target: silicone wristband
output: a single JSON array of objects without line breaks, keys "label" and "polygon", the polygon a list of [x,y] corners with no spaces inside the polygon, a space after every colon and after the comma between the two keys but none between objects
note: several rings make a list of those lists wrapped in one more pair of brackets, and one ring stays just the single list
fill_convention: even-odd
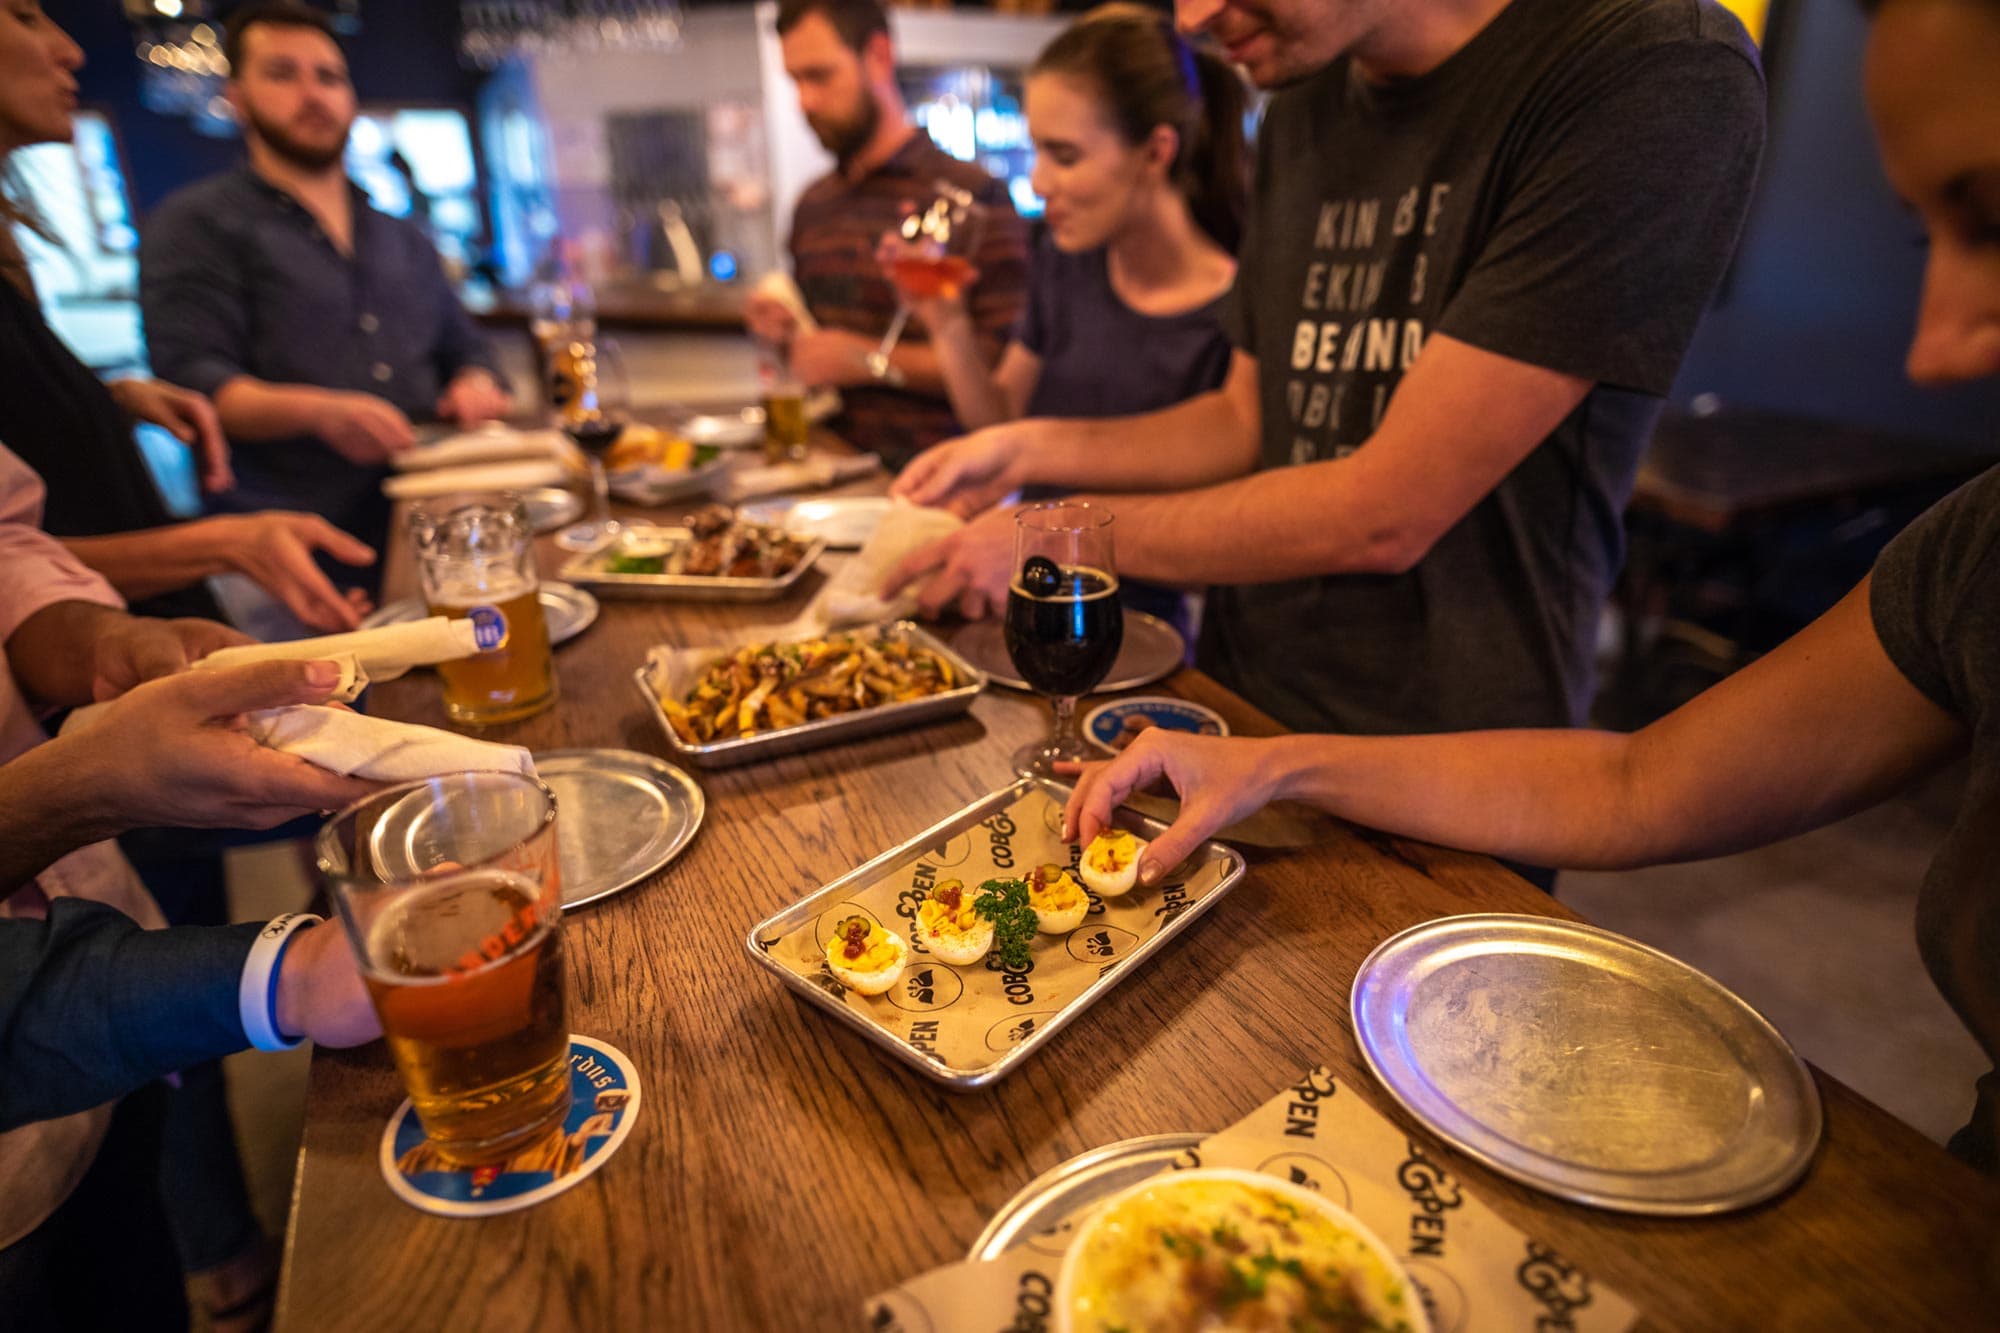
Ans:
[{"label": "silicone wristband", "polygon": [[246,1036],[253,1048],[262,1051],[292,1050],[301,1043],[303,1037],[287,1038],[277,1027],[275,1010],[276,988],[281,961],[294,933],[303,928],[323,923],[323,917],[306,913],[292,913],[275,918],[260,932],[244,965],[239,985],[239,1012]]}]

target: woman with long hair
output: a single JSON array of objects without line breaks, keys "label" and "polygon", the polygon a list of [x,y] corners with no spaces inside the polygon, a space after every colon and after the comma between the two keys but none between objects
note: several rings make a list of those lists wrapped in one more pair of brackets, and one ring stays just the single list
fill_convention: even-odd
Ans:
[{"label": "woman with long hair", "polygon": [[[1204,739],[1150,730],[1117,760],[1085,769],[1065,812],[1069,836],[1092,838],[1122,799],[1164,776],[1181,794],[1179,819],[1146,851],[1139,877],[1153,881],[1217,829],[1276,799],[1300,800],[1377,829],[1542,866],[1612,869],[1724,855],[1789,837],[1857,812],[1969,753],[1969,780],[1953,823],[1929,868],[1917,902],[1916,935],[1929,974],[1991,1058],[2000,1054],[2000,737],[2000,468],[1992,469],[1934,507],[1886,548],[1868,579],[1794,639],[1649,727],[1630,735],[1585,730],[1505,731],[1407,737],[1290,736],[1273,739]],[[1945,385],[2000,375],[2000,60],[2000,0],[1863,0],[1872,17],[1865,71],[1866,95],[1889,181],[1922,221],[1931,246],[1908,373],[1921,384]],[[1979,1079],[1973,1118],[1947,1146],[1985,1172],[2000,1172],[2000,1072]]]}]

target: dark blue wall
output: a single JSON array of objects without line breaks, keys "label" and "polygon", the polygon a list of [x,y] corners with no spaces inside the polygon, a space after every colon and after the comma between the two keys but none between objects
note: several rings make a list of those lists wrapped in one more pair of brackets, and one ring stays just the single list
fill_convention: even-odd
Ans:
[{"label": "dark blue wall", "polygon": [[[133,54],[133,36],[119,0],[55,0],[47,9],[84,47],[88,61],[81,75],[83,100],[110,112],[124,146],[135,204],[142,215],[175,188],[237,164],[242,155],[236,139],[217,140],[195,133],[184,119],[157,115],[140,104],[139,66]],[[471,110],[479,78],[458,63],[458,0],[363,0],[361,33],[343,41],[361,101],[434,102]]]},{"label": "dark blue wall", "polygon": [[1711,392],[1730,405],[1763,408],[1954,440],[2000,454],[2000,384],[1990,383],[1942,392],[1916,389],[1903,374],[1904,355],[1914,321],[1924,257],[1915,220],[1898,204],[1882,176],[1862,97],[1860,74],[1867,27],[1853,0],[1797,0],[1773,52],[1775,105],[1763,174],[1732,284],[1701,327],[1675,391],[1677,403]]}]

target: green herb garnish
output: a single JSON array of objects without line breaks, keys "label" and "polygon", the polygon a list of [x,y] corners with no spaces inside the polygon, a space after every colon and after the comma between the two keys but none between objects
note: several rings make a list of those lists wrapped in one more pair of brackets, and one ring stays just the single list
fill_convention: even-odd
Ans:
[{"label": "green herb garnish", "polygon": [[974,907],[979,915],[995,923],[995,946],[1004,967],[1014,971],[1024,971],[1030,964],[1030,948],[1037,930],[1037,917],[1030,901],[1025,883],[1019,879],[997,880],[982,881]]},{"label": "green herb garnish", "polygon": [[604,568],[606,572],[613,574],[629,574],[656,575],[664,573],[666,560],[664,556],[643,556],[615,553],[607,558]]}]

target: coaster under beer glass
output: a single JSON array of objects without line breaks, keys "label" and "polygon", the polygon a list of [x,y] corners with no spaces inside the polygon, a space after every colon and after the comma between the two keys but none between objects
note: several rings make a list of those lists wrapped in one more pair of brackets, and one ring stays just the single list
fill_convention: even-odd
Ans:
[{"label": "coaster under beer glass", "polygon": [[561,881],[554,794],[540,781],[514,773],[466,773],[391,787],[341,811],[323,827],[315,843],[317,864],[348,936],[416,1114],[437,1154],[462,1167],[493,1164],[564,1121],[571,1102],[561,932]]},{"label": "coaster under beer glass", "polygon": [[558,691],[546,621],[539,597],[532,527],[520,497],[508,495],[456,497],[412,510],[409,522],[424,597],[430,614],[472,619],[480,652],[475,656],[439,665],[447,714],[455,721],[479,726],[523,719],[554,704]]}]

